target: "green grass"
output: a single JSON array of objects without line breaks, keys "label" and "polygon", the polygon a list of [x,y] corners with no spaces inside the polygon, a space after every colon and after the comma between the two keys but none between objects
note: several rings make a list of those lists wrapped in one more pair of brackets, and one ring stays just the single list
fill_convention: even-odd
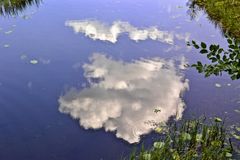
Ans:
[{"label": "green grass", "polygon": [[235,38],[240,39],[240,28],[239,30],[240,22],[240,1],[238,0],[190,0],[190,10],[192,10],[192,15],[194,16],[196,10],[201,9],[199,10],[204,10],[207,14],[210,20],[217,26],[222,29],[223,33],[224,33],[228,32],[230,36]]},{"label": "green grass", "polygon": [[228,131],[225,127],[223,121],[219,118],[215,118],[215,120],[207,123],[204,118],[201,119],[191,120],[179,123],[174,123],[167,128],[159,140],[154,142],[153,146],[149,149],[142,148],[139,152],[134,152],[126,159],[133,160],[225,160],[233,158],[233,154],[238,154],[234,152],[234,142],[237,139],[232,139]]}]

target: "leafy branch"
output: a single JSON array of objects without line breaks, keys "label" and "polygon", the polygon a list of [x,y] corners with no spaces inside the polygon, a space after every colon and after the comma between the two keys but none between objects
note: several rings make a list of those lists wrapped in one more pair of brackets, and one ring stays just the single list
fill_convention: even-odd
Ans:
[{"label": "leafy branch", "polygon": [[204,54],[209,59],[211,63],[209,64],[202,64],[202,62],[198,61],[197,62],[197,63],[190,66],[196,68],[199,73],[204,73],[205,77],[209,77],[211,75],[215,75],[217,76],[222,75],[222,72],[226,72],[230,75],[232,80],[240,79],[240,41],[236,39],[228,37],[227,36],[228,48],[227,50],[226,50],[215,44],[212,44],[208,47],[206,43],[202,42],[199,45],[197,42],[193,41],[187,43],[188,46],[192,46],[196,49],[199,50],[199,53]]}]

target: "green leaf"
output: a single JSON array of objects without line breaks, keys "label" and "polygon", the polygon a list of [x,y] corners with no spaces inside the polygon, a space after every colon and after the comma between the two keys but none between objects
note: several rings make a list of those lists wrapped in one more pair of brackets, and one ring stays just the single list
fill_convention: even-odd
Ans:
[{"label": "green leaf", "polygon": [[184,132],[183,134],[182,132],[182,137],[184,141],[191,140],[191,135],[188,133]]},{"label": "green leaf", "polygon": [[212,63],[216,62],[217,60],[218,59],[213,57],[209,59],[213,60],[212,61]]},{"label": "green leaf", "polygon": [[232,49],[235,49],[235,47],[236,46],[232,45],[227,46]]},{"label": "green leaf", "polygon": [[239,133],[240,131],[240,127],[236,127],[236,129]]},{"label": "green leaf", "polygon": [[215,47],[215,45],[210,45],[209,49],[212,51],[214,51]]},{"label": "green leaf", "polygon": [[204,42],[201,42],[201,47],[205,49],[207,46]]},{"label": "green leaf", "polygon": [[154,142],[153,146],[155,146],[153,147],[159,149],[163,147],[165,143],[163,142]]},{"label": "green leaf", "polygon": [[224,54],[223,59],[226,63],[227,61],[228,60],[226,55],[225,56]]},{"label": "green leaf", "polygon": [[232,156],[232,154],[228,152],[227,152],[225,156],[228,158],[231,158]]},{"label": "green leaf", "polygon": [[229,57],[233,60],[235,56],[236,55],[232,53],[232,54],[229,55]]},{"label": "green leaf", "polygon": [[202,67],[203,66],[201,62],[199,61],[197,61],[197,65]]},{"label": "green leaf", "polygon": [[231,39],[227,39],[227,42],[230,44],[232,44],[232,40]]},{"label": "green leaf", "polygon": [[240,140],[240,136],[235,134],[232,134],[235,139]]},{"label": "green leaf", "polygon": [[38,62],[38,60],[34,59],[30,60],[30,63],[33,64],[37,64]]},{"label": "green leaf", "polygon": [[222,122],[222,119],[218,117],[215,117],[215,122]]},{"label": "green leaf", "polygon": [[220,48],[218,51],[219,54],[223,52],[224,51],[223,48]]},{"label": "green leaf", "polygon": [[231,78],[232,80],[236,80],[237,78],[237,76],[236,75],[232,75]]},{"label": "green leaf", "polygon": [[146,160],[151,160],[151,154],[147,153],[144,153],[143,155],[143,159]]},{"label": "green leaf", "polygon": [[201,48],[196,44],[192,45],[197,49]]},{"label": "green leaf", "polygon": [[199,52],[203,54],[205,53],[207,53],[209,52],[205,49],[203,49]]}]

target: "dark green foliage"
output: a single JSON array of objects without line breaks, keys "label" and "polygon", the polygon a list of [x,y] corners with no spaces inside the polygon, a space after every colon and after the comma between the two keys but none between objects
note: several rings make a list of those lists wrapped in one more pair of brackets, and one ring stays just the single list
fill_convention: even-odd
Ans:
[{"label": "dark green foliage", "polygon": [[189,12],[192,18],[196,17],[198,12],[198,11],[202,11],[202,10],[207,13],[209,20],[222,30],[223,34],[224,33],[228,32],[230,36],[235,38],[240,39],[240,28],[239,30],[240,22],[240,1],[238,0],[189,0]]},{"label": "dark green foliage", "polygon": [[201,54],[205,54],[208,59],[210,60],[210,64],[203,64],[199,61],[191,66],[194,67],[198,70],[199,73],[204,73],[206,78],[207,77],[211,75],[217,75],[215,76],[221,75],[223,71],[224,72],[228,73],[231,77],[232,80],[240,79],[240,41],[236,39],[228,37],[227,38],[228,46],[228,50],[225,50],[218,45],[214,44],[212,44],[208,46],[203,42],[202,41],[200,46],[195,41],[189,42],[187,44],[188,46],[192,46],[197,49],[198,49]]},{"label": "dark green foliage", "polygon": [[7,16],[13,15],[17,15],[20,12],[24,10],[27,6],[34,5],[39,5],[41,2],[41,0],[0,0],[0,15]]},{"label": "dark green foliage", "polygon": [[205,123],[205,118],[195,120],[191,120],[177,124],[178,123],[174,123],[168,127],[168,129],[159,141],[155,141],[152,148],[148,150],[142,149],[139,153],[133,152],[129,158],[132,160],[227,160],[232,158],[234,153],[234,149],[232,145],[231,141],[228,137],[228,133],[224,126],[224,122],[220,118],[216,118],[209,124]]}]

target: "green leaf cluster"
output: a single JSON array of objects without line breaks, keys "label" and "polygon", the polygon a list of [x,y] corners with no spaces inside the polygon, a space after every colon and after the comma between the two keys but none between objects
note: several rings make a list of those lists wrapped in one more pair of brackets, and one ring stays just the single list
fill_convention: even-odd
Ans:
[{"label": "green leaf cluster", "polygon": [[225,72],[229,74],[232,80],[235,80],[240,78],[240,41],[234,38],[229,38],[231,37],[227,36],[228,49],[226,50],[222,48],[218,45],[216,44],[212,44],[208,46],[207,45],[206,43],[202,42],[199,45],[198,43],[194,41],[190,42],[187,43],[188,46],[192,46],[196,49],[200,51],[198,52],[206,56],[210,61],[211,62],[208,64],[203,64],[199,60],[196,64],[190,65],[195,68],[196,68],[199,73],[204,73],[206,78],[207,77],[211,76],[209,75],[214,75],[219,76],[217,75],[222,75],[222,72]]},{"label": "green leaf cluster", "polygon": [[130,155],[129,159],[132,160],[193,160],[229,160],[233,158],[234,152],[234,148],[230,139],[229,140],[228,132],[224,126],[224,122],[221,118],[217,117],[209,123],[205,122],[204,116],[203,118],[186,121],[179,123],[175,122],[169,125],[169,129],[159,140],[154,142],[153,146],[149,149],[142,148],[139,153],[135,152]]}]

